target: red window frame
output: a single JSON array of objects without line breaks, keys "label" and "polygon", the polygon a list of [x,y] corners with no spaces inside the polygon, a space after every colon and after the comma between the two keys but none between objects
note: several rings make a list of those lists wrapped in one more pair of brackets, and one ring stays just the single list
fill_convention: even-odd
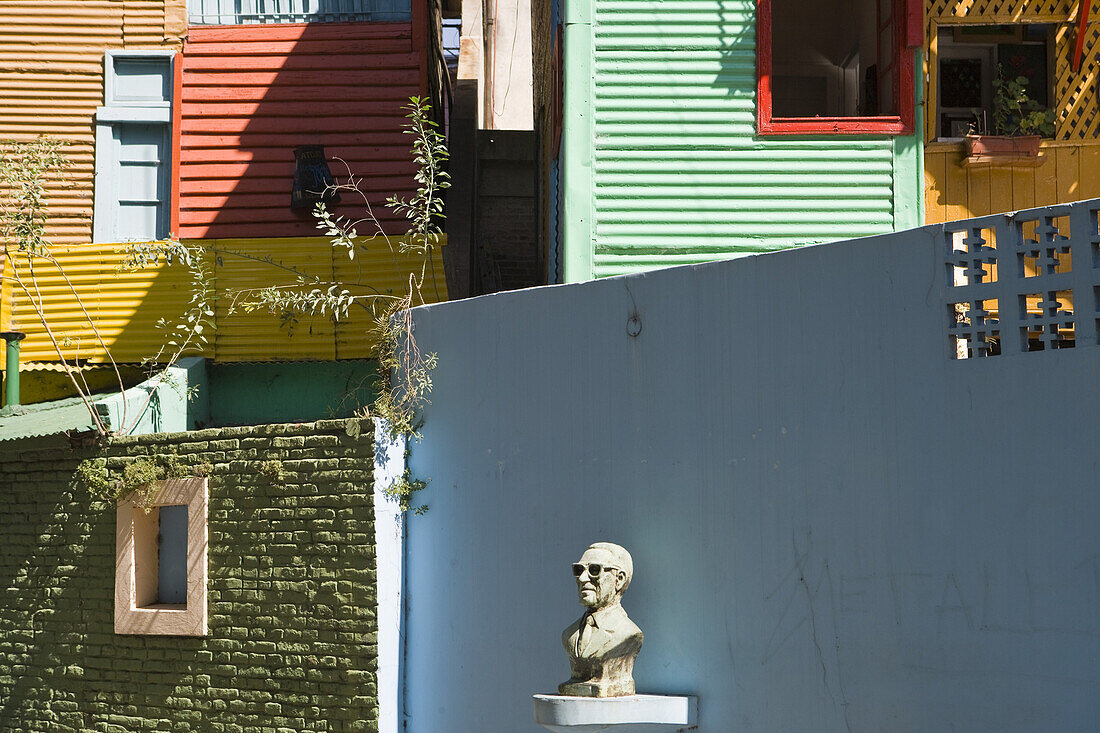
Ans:
[{"label": "red window frame", "polygon": [[914,57],[910,47],[923,44],[923,12],[918,0],[894,0],[895,79],[893,86],[900,115],[857,117],[774,117],[772,113],[772,0],[756,0],[757,54],[757,133],[763,135],[839,134],[878,134],[899,135],[912,134],[915,129],[915,86]]}]

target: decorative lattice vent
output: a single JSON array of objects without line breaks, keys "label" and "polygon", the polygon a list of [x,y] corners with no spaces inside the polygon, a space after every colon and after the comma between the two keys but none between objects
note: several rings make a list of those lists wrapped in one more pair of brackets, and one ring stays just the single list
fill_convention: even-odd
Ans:
[{"label": "decorative lattice vent", "polygon": [[1098,345],[1100,341],[1100,228],[1098,224],[1099,199],[942,224],[941,244],[947,289],[946,315],[949,353],[953,358],[973,358]]}]

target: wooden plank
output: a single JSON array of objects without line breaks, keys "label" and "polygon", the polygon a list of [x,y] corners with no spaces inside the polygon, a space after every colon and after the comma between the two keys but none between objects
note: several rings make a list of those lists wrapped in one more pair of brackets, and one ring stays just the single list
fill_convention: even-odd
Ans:
[{"label": "wooden plank", "polygon": [[[287,205],[281,193],[290,190],[291,176],[272,176],[265,179],[267,186],[264,192],[250,193],[232,191],[222,194],[190,194],[185,199],[187,210],[281,206]],[[360,188],[367,193],[379,192],[396,194],[413,190],[411,175],[394,174],[390,176],[378,175],[363,179]],[[349,196],[348,204],[353,197]]]},{"label": "wooden plank", "polygon": [[1080,182],[1081,186],[1080,193],[1081,198],[1093,198],[1100,197],[1100,146],[1094,145],[1085,145],[1080,148]]},{"label": "wooden plank", "polygon": [[929,52],[926,62],[927,68],[925,77],[927,81],[924,92],[925,108],[925,140],[930,141],[936,139],[936,129],[938,116],[937,101],[938,94],[934,91],[938,88],[938,24],[932,20],[929,25]]},{"label": "wooden plank", "polygon": [[1077,200],[1082,197],[1080,193],[1080,171],[1079,166],[1080,158],[1077,147],[1059,147],[1055,149],[1057,170],[1056,181],[1056,196],[1059,203]]},{"label": "wooden plank", "polygon": [[1046,150],[1046,160],[1043,165],[1035,169],[1034,186],[1034,206],[1043,206],[1057,203],[1057,187],[1056,178],[1057,172],[1056,155],[1052,155],[1050,150]]},{"label": "wooden plank", "polygon": [[997,166],[989,168],[990,194],[989,206],[991,211],[996,213],[1014,210],[1013,201],[1012,169],[1007,167]]},{"label": "wooden plank", "polygon": [[1038,170],[1033,167],[1013,166],[1011,170],[1012,178],[1012,206],[1014,210],[1026,209],[1034,207],[1035,195],[1035,178]]},{"label": "wooden plank", "polygon": [[346,23],[326,23],[320,28],[318,24],[304,23],[289,23],[221,26],[191,26],[188,36],[188,45],[207,43],[244,43],[258,41],[296,41],[306,37],[316,37],[320,35],[328,39],[377,39],[411,38],[411,22],[350,22]]},{"label": "wooden plank", "polygon": [[281,79],[276,84],[265,86],[200,87],[190,86],[183,90],[182,98],[185,103],[199,100],[207,102],[304,102],[317,100],[326,101],[334,99],[387,99],[391,98],[407,100],[403,95],[406,87],[417,84],[417,72],[412,69],[375,74],[367,83],[351,86],[339,85],[327,86],[290,84]]},{"label": "wooden plank", "polygon": [[[277,197],[273,197],[271,203],[265,207],[251,206],[243,210],[231,212],[232,222],[236,224],[247,223],[264,223],[287,218],[289,210],[290,193],[289,188],[285,193]],[[204,225],[214,225],[229,213],[218,210],[188,210],[181,212],[181,226]],[[381,223],[391,223],[399,221],[404,218],[390,212],[382,206],[377,206],[375,214]],[[372,203],[381,204],[385,194],[377,193]],[[358,228],[366,232],[371,231],[371,224],[365,223]],[[313,222],[312,216],[307,212],[301,212],[309,217],[309,221]]]},{"label": "wooden plank", "polygon": [[[180,235],[194,238],[238,236],[257,237],[313,234],[312,219],[289,211],[289,191],[294,172],[293,147],[307,142],[325,145],[327,154],[345,159],[372,200],[414,188],[409,138],[401,132],[405,120],[403,107],[418,90],[425,61],[413,53],[412,28],[407,24],[370,24],[304,24],[274,27],[243,26],[193,29],[184,53],[183,70],[180,193]],[[349,197],[337,210],[353,217],[361,213]],[[388,228],[398,232],[404,221],[385,219]]]},{"label": "wooden plank", "polygon": [[[186,133],[206,132],[243,134],[294,133],[316,135],[327,133],[339,133],[358,128],[366,124],[364,117],[332,117],[312,119],[304,118],[223,118],[213,119],[198,117],[189,118],[185,115],[183,128]],[[404,117],[370,117],[370,124],[380,128],[395,130],[399,129]]]},{"label": "wooden plank", "polygon": [[986,168],[978,168],[974,169],[967,169],[965,173],[967,180],[967,205],[971,216],[982,216],[993,212],[991,207],[990,180],[990,170]]},{"label": "wooden plank", "polygon": [[[181,224],[179,236],[183,239],[200,239],[207,238],[199,233],[208,232],[219,238],[275,238],[315,236],[317,231],[312,219],[290,219],[290,209],[286,208],[272,213],[286,212],[281,215],[288,218],[269,219],[265,222],[225,223],[191,225]],[[405,231],[404,220],[393,222],[383,221],[387,226],[388,234],[399,234]],[[303,217],[309,216],[303,212]]]},{"label": "wooden plank", "polygon": [[[237,148],[241,147],[254,148],[268,147],[283,148],[300,144],[301,137],[296,133],[280,134],[254,134],[250,132],[237,135],[201,134],[184,134],[181,139],[181,143],[184,148]],[[358,146],[391,145],[409,147],[409,138],[400,132],[389,131],[385,132],[344,132],[323,134],[319,144],[330,145],[354,145]]]},{"label": "wooden plank", "polygon": [[411,48],[411,41],[407,39],[393,39],[331,40],[324,38],[292,41],[259,41],[247,43],[227,42],[193,44],[189,43],[185,45],[185,53],[192,57],[237,58],[255,56],[275,56],[306,55],[315,56],[354,55],[374,53],[397,53]]},{"label": "wooden plank", "polygon": [[[333,59],[308,55],[276,56],[254,56],[238,62],[236,66],[231,66],[223,56],[185,56],[183,60],[184,72],[204,72],[240,75],[246,83],[271,83],[250,80],[249,75],[272,71],[280,77],[292,78],[293,72],[307,72],[319,70],[323,74],[327,74],[330,80],[337,80],[345,74],[368,69],[399,69],[418,68],[418,59],[414,53],[363,53],[357,56],[350,55]],[[334,62],[343,59],[348,64],[355,64],[345,69],[341,68],[340,76],[333,76]],[[201,83],[226,83],[223,76],[214,81],[199,79]],[[185,86],[189,83],[189,77],[184,77]]]},{"label": "wooden plank", "polygon": [[968,195],[968,181],[965,169],[959,165],[957,156],[949,155],[945,169],[946,188],[945,188],[948,219],[952,221],[971,217]]},{"label": "wooden plank", "polygon": [[[199,103],[195,102],[186,102],[182,105],[184,118],[211,118],[215,117],[270,118],[288,117],[314,119],[327,117],[358,118],[391,117],[400,115],[407,100],[372,98],[368,101],[287,102],[266,101],[242,103],[222,102]],[[402,93],[404,88],[390,91],[386,96],[393,96],[392,92]]]},{"label": "wooden plank", "polygon": [[934,152],[925,154],[925,189],[926,223],[939,223],[947,220],[947,208],[944,201],[945,197],[947,153],[943,152]]},{"label": "wooden plank", "polygon": [[[241,163],[293,161],[293,151],[286,147],[272,147],[254,148],[243,148],[220,150],[189,149],[181,154],[181,161],[185,164],[228,163]],[[353,164],[390,160],[408,162],[410,158],[409,150],[394,146],[383,146],[367,147],[363,146],[347,147],[328,145],[324,151],[328,159],[338,158]]]}]

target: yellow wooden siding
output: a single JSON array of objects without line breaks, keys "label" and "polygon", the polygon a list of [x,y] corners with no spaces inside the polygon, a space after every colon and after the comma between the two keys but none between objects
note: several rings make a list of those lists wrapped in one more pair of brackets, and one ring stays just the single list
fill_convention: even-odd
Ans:
[{"label": "yellow wooden siding", "polygon": [[88,243],[92,238],[92,208],[94,161],[94,111],[103,104],[103,55],[107,49],[180,49],[186,28],[186,0],[0,0],[0,139],[31,139],[42,134],[67,141],[74,166],[65,184],[51,185],[47,199],[50,214],[46,235],[57,244]]},{"label": "yellow wooden siding", "polygon": [[1100,141],[1078,142],[1043,142],[1041,154],[1043,161],[1040,166],[962,167],[963,152],[961,144],[929,144],[925,151],[925,203],[927,223],[935,223],[1096,197],[1100,197]]},{"label": "yellow wooden siding", "polygon": [[[247,257],[271,257],[274,262],[326,278],[335,276],[356,294],[374,292],[397,294],[404,291],[410,269],[418,266],[416,258],[406,255],[393,256],[382,238],[360,240],[367,248],[350,261],[344,249],[336,249],[323,237],[252,240],[203,240],[189,243],[202,246],[214,276],[216,329],[202,355],[221,362],[364,358],[370,356],[372,322],[367,312],[355,306],[348,319],[334,324],[330,318],[299,316],[293,327],[267,312],[231,312],[234,294],[247,287],[294,284],[295,276],[289,271]],[[187,270],[177,265],[120,273],[116,268],[121,258],[119,244],[58,246],[56,254],[116,363],[136,363],[155,354],[167,338],[155,323],[161,318],[175,323],[187,307],[190,295]],[[57,270],[39,269],[37,281],[47,303],[47,319],[56,335],[66,341],[65,356],[102,364],[107,358],[73,293]],[[29,334],[22,344],[22,361],[57,361],[57,355],[28,298],[15,287],[9,299],[13,326]],[[432,264],[437,274],[438,289],[427,286],[423,295],[428,302],[447,299],[441,250],[434,250]]]}]

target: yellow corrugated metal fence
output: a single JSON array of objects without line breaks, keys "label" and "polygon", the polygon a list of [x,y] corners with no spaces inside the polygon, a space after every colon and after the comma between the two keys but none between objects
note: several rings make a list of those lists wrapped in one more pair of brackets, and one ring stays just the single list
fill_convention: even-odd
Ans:
[{"label": "yellow corrugated metal fence", "polygon": [[[334,278],[354,293],[402,294],[413,269],[419,272],[419,260],[409,255],[393,254],[381,237],[359,240],[364,246],[351,261],[343,248],[334,248],[326,238],[297,238],[246,240],[201,240],[187,243],[202,247],[210,269],[215,293],[215,331],[206,349],[191,351],[219,361],[320,360],[369,357],[372,345],[370,313],[354,306],[348,318],[337,323],[324,316],[299,316],[289,321],[266,312],[247,313],[231,307],[243,289],[296,283],[295,269],[331,282]],[[179,264],[126,272],[117,270],[123,256],[120,244],[59,246],[54,252],[65,274],[55,267],[38,265],[36,281],[45,303],[46,319],[67,356],[98,364],[107,361],[107,349],[117,363],[137,363],[155,354],[168,337],[156,325],[159,318],[175,324],[190,300],[189,272]],[[0,315],[11,318],[12,326],[29,334],[22,344],[23,362],[57,361],[57,354],[28,296],[13,286]],[[438,288],[430,283],[423,290],[427,302],[447,299],[441,250],[436,248],[431,262]],[[100,342],[84,314],[85,309],[106,346]],[[390,238],[395,247],[401,238]]]}]

